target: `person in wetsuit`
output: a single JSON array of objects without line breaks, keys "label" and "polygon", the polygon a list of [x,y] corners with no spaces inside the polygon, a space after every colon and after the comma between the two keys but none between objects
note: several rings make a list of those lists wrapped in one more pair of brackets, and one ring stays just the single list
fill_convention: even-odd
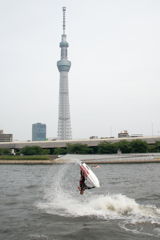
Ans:
[{"label": "person in wetsuit", "polygon": [[83,195],[83,194],[86,189],[90,189],[95,188],[95,186],[91,187],[89,187],[85,184],[85,180],[86,180],[83,171],[82,173],[82,169],[80,172],[81,176],[80,180],[79,184],[80,182],[80,186],[78,186],[79,191],[80,189],[80,194]]}]

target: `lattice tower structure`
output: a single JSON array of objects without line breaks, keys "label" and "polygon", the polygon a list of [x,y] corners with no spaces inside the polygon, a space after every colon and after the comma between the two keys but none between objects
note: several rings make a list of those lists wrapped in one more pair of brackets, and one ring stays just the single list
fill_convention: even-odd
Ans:
[{"label": "lattice tower structure", "polygon": [[60,44],[61,52],[61,60],[57,62],[57,66],[60,73],[59,92],[59,107],[58,124],[58,128],[57,139],[60,140],[71,140],[72,138],[71,122],[70,115],[69,95],[68,75],[71,65],[71,63],[67,58],[67,50],[68,46],[67,37],[65,33],[65,17],[66,7],[64,7],[62,8],[63,12],[63,32]]}]

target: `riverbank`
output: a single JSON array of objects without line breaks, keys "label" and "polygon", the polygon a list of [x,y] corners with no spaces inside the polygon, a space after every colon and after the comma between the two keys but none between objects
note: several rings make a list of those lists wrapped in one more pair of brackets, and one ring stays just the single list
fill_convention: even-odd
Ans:
[{"label": "riverbank", "polygon": [[25,157],[21,157],[17,156],[17,160],[16,158],[15,160],[16,156],[11,157],[7,157],[10,159],[4,159],[0,156],[0,164],[51,164],[56,164],[75,163],[81,161],[86,163],[89,164],[118,164],[145,163],[159,163],[160,161],[160,153],[146,153],[142,154],[119,154],[121,155],[116,154],[92,155],[85,155],[69,154],[61,156],[55,155],[48,155],[46,160],[46,155],[43,160],[43,156],[36,156],[35,160],[35,156]]},{"label": "riverbank", "polygon": [[1,156],[0,159],[0,164],[53,164],[54,159],[57,159],[58,155],[46,155],[48,156],[44,155],[45,156],[40,155],[38,156]]},{"label": "riverbank", "polygon": [[0,164],[52,164],[54,163],[49,160],[0,160]]}]

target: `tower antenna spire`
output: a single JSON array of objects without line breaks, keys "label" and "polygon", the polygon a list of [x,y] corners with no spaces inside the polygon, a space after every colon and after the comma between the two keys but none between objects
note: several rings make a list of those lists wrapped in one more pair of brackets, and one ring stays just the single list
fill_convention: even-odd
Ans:
[{"label": "tower antenna spire", "polygon": [[65,25],[66,27],[65,22],[65,15],[66,7],[62,7],[63,13],[63,34],[65,34]]},{"label": "tower antenna spire", "polygon": [[60,73],[59,92],[59,109],[58,124],[58,128],[57,139],[60,140],[71,140],[72,138],[72,134],[71,123],[70,114],[69,95],[68,75],[71,65],[71,63],[67,58],[67,49],[69,45],[66,39],[67,37],[65,33],[65,17],[66,7],[62,7],[63,15],[63,32],[60,44],[61,52],[61,59],[57,62],[57,66]]}]

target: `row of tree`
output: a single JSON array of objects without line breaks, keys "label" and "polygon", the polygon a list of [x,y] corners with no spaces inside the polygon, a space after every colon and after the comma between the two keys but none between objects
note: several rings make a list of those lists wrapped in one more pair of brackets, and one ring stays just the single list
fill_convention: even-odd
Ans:
[{"label": "row of tree", "polygon": [[0,155],[11,155],[11,150],[7,148],[0,148]]},{"label": "row of tree", "polygon": [[[19,151],[19,150],[16,151],[16,155],[21,155],[19,154],[28,155],[47,155],[51,154],[58,155],[70,153],[71,154],[115,154],[119,150],[123,153],[139,153],[156,152],[160,152],[160,141],[156,141],[154,145],[150,145],[145,141],[143,141],[138,139],[130,142],[125,140],[121,140],[121,141],[115,143],[111,143],[107,141],[104,141],[98,144],[98,146],[90,148],[87,144],[75,143],[77,144],[67,144],[65,148],[47,149],[42,149],[41,147],[37,146],[27,146],[23,148]],[[9,155],[11,154],[10,149],[0,149],[0,155]]]},{"label": "row of tree", "polygon": [[88,147],[88,145],[86,144],[76,143],[78,144],[67,144],[67,146],[65,149],[59,148],[55,149],[54,152],[56,154],[64,154],[68,153],[73,154],[116,154],[119,149],[122,153],[139,153],[156,152],[160,152],[160,141],[156,141],[154,145],[147,145],[149,144],[145,141],[143,141],[138,139],[130,142],[125,140],[122,140],[118,142],[112,143],[111,143],[107,141],[102,141],[104,142],[99,143],[97,147]]},{"label": "row of tree", "polygon": [[[20,150],[20,152],[17,148],[16,153],[16,155],[49,155],[50,153],[50,149],[42,149],[41,147],[37,146],[25,146],[25,147]],[[11,150],[7,148],[1,148],[0,151],[0,155],[11,155]]]}]

